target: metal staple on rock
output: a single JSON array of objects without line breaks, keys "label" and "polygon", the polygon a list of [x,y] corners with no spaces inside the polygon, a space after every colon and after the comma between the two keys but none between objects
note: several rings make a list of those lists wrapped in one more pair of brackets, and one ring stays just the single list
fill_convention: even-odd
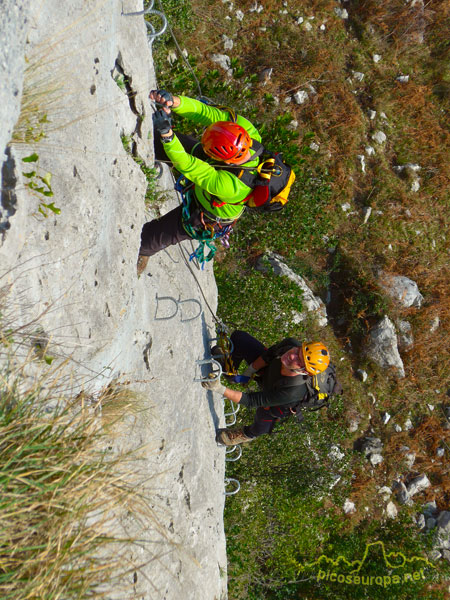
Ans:
[{"label": "metal staple on rock", "polygon": [[[240,406],[239,404],[235,405],[236,404],[231,401],[230,402],[231,406],[231,410],[230,412],[224,412],[225,422],[225,426],[228,428],[235,424],[237,419],[236,415],[239,410]],[[231,417],[231,422],[227,422],[227,417]],[[224,411],[225,411],[225,402],[226,398],[223,398],[224,406]]]},{"label": "metal staple on rock", "polygon": [[[181,322],[186,322],[194,320],[200,317],[203,312],[202,306],[199,300],[193,298],[181,300],[181,296],[178,300],[170,296],[159,296],[156,293],[156,307],[154,320],[169,320],[173,318],[177,315],[180,305],[189,302],[193,302],[197,304],[199,308],[199,312],[195,316],[187,318],[181,317]],[[159,304],[160,300],[168,300],[172,301],[175,305],[175,312],[169,316],[163,317],[159,317],[157,316]]]},{"label": "metal staple on rock", "polygon": [[[233,478],[227,478],[229,477],[225,478],[225,496],[228,496],[233,495],[239,492],[240,488],[240,482],[237,480]],[[226,491],[226,488],[230,485],[235,485],[235,489],[231,491]]]},{"label": "metal staple on rock", "polygon": [[[242,447],[239,443],[238,445],[232,446],[227,447],[225,453],[225,460],[228,462],[234,462],[240,459],[242,455]],[[237,451],[237,455],[233,457],[231,455],[236,451]]]},{"label": "metal staple on rock", "polygon": [[162,19],[163,25],[161,29],[157,31],[149,21],[145,20],[147,28],[147,33],[149,45],[150,49],[154,40],[165,32],[168,26],[168,22],[164,12],[157,10],[153,8],[154,0],[150,0],[150,5],[146,8],[141,11],[129,13],[124,13],[122,9],[122,15],[128,17],[132,16],[155,15]]},{"label": "metal staple on rock", "polygon": [[[222,367],[220,363],[214,358],[198,360],[197,359],[196,364],[201,366],[207,364],[212,364],[217,370],[212,369],[209,374],[205,377],[201,376],[200,378],[194,378],[193,381],[196,382],[202,382],[211,381],[211,379],[220,379],[222,372]],[[210,374],[214,374],[214,378],[211,378]]]}]

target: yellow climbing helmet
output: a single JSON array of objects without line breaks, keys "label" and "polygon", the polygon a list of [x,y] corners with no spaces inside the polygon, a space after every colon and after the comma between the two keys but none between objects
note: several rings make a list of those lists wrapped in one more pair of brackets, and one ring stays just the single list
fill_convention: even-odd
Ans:
[{"label": "yellow climbing helmet", "polygon": [[311,375],[316,375],[326,370],[330,362],[330,358],[328,350],[325,345],[320,342],[309,342],[302,344],[302,351],[306,369]]}]

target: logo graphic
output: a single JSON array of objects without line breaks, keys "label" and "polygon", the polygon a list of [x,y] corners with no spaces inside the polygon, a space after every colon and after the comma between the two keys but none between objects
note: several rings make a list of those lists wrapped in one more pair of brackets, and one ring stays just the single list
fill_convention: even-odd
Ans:
[{"label": "logo graphic", "polygon": [[[386,587],[393,584],[397,585],[402,583],[415,582],[425,579],[424,569],[429,568],[437,568],[426,558],[415,556],[408,558],[401,552],[386,552],[383,541],[378,541],[367,544],[361,560],[348,561],[344,556],[340,556],[336,559],[332,559],[322,554],[317,560],[300,566],[298,573],[317,571],[317,581],[341,583],[356,585],[379,585]],[[386,570],[386,575],[370,575],[371,565],[377,564],[377,572],[379,572],[379,566],[383,560]]]}]

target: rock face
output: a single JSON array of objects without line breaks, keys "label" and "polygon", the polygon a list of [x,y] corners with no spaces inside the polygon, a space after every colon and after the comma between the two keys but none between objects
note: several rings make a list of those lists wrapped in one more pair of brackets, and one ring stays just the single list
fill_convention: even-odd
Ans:
[{"label": "rock face", "polygon": [[[12,148],[9,183],[17,205],[0,240],[0,275],[3,286],[9,286],[8,300],[15,309],[16,324],[35,322],[44,333],[56,365],[67,358],[76,388],[87,387],[94,393],[112,381],[124,381],[145,398],[146,417],[124,415],[118,436],[110,441],[111,449],[145,447],[136,466],[150,482],[144,491],[154,507],[156,517],[168,537],[161,536],[151,523],[122,522],[127,534],[142,540],[140,547],[129,550],[131,564],[145,564],[129,592],[140,598],[192,598],[210,600],[226,597],[226,557],[223,524],[224,492],[224,450],[214,443],[215,428],[224,423],[222,402],[212,400],[194,379],[200,372],[195,360],[205,358],[209,338],[214,336],[213,320],[199,286],[213,311],[218,300],[211,266],[200,272],[184,260],[192,248],[188,242],[151,257],[146,272],[138,279],[135,272],[142,225],[160,212],[153,208],[146,212],[144,201],[147,183],[137,164],[124,149],[121,137],[128,136],[151,167],[153,151],[147,137],[151,123],[148,91],[156,86],[143,17],[123,17],[121,1],[109,0],[100,4],[92,0],[45,0],[28,8],[29,41],[24,49],[24,13],[28,3],[7,1],[1,7],[7,24],[0,43],[13,43],[2,88],[2,152],[17,119],[18,107],[14,89],[20,90],[25,59],[36,58],[43,77],[58,88],[56,103],[48,106],[48,127],[44,129],[45,138]],[[52,173],[53,202],[60,214],[48,210],[46,219],[38,210],[44,199],[25,188],[23,157],[36,153],[39,173]],[[122,74],[134,97],[130,99],[112,77]],[[161,208],[162,214],[177,204],[174,194]],[[171,190],[171,176],[165,171],[160,186]]]},{"label": "rock face", "polygon": [[398,351],[398,343],[394,325],[386,315],[370,332],[366,352],[368,356],[382,368],[394,368],[400,378],[405,376],[404,366]]},{"label": "rock face", "polygon": [[24,56],[25,39],[28,28],[28,20],[29,0],[3,0],[1,5],[2,19],[2,24],[0,32],[0,48],[1,52],[0,73],[2,84],[0,88],[0,122],[2,126],[0,130],[0,164],[4,159],[3,153],[11,138],[12,130],[19,116],[23,82],[23,74],[25,65]]}]

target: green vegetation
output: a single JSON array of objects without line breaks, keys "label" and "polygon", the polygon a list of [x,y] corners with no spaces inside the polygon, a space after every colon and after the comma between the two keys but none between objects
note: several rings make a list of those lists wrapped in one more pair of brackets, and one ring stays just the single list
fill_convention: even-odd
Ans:
[{"label": "green vegetation", "polygon": [[128,466],[129,456],[108,456],[101,448],[105,441],[94,413],[80,403],[79,398],[71,402],[59,396],[56,378],[53,384],[49,375],[28,385],[24,375],[27,363],[20,367],[5,367],[0,374],[0,456],[1,520],[0,537],[1,557],[0,594],[4,600],[42,598],[98,598],[105,584],[117,586],[127,569],[127,562],[119,544],[122,540],[114,533],[115,519],[125,508],[141,518],[152,518],[151,509],[134,488]]},{"label": "green vegetation", "polygon": [[120,524],[123,518],[142,520],[156,531],[160,528],[148,497],[148,487],[136,472],[136,464],[140,457],[140,450],[111,452],[111,437],[116,435],[115,426],[124,413],[146,418],[143,399],[130,389],[128,383],[115,381],[102,390],[71,393],[74,381],[68,361],[59,361],[47,335],[36,323],[17,325],[16,304],[9,302],[9,286],[0,288],[0,453],[0,597],[5,600],[63,599],[74,600],[104,597],[111,589],[128,594],[128,573],[141,567],[130,563],[127,551],[135,542],[131,533],[125,534]]},{"label": "green vegetation", "polygon": [[[443,0],[424,3],[352,1],[345,4],[349,19],[337,18],[332,0],[309,0],[303,3],[267,1],[251,12],[253,0],[230,3],[196,0],[178,3],[176,16],[171,2],[162,2],[180,46],[188,51],[189,70],[167,32],[164,44],[154,43],[159,85],[179,94],[198,96],[197,77],[203,95],[220,104],[232,106],[253,122],[270,148],[281,152],[298,173],[287,207],[275,216],[247,212],[233,232],[230,249],[216,255],[215,271],[219,292],[219,317],[233,327],[245,328],[269,345],[287,334],[312,338],[320,335],[331,349],[345,392],[343,399],[321,414],[308,415],[302,429],[293,422],[280,425],[273,436],[259,439],[244,449],[241,461],[227,465],[227,473],[241,481],[241,491],[227,500],[225,513],[230,599],[279,600],[302,598],[444,598],[448,565],[441,560],[426,571],[426,580],[395,587],[336,586],[298,568],[322,555],[358,560],[369,542],[383,541],[387,550],[424,558],[431,545],[430,535],[419,533],[411,519],[425,500],[435,499],[440,509],[448,509],[450,482],[445,463],[435,458],[436,446],[450,441],[440,412],[434,416],[424,413],[425,403],[437,404],[436,390],[449,388],[450,359],[447,346],[450,309],[448,251],[450,225],[448,207],[448,90],[450,84],[448,30],[450,15]],[[388,311],[392,317],[407,317],[414,327],[414,351],[403,356],[407,377],[399,382],[367,362],[362,353],[369,328]],[[331,328],[321,333],[309,321],[293,325],[293,315],[301,309],[301,298],[287,279],[253,268],[266,250],[278,252],[293,270],[308,278],[321,295],[331,294],[328,310]],[[395,522],[387,518],[377,490],[399,476],[399,449],[406,445],[416,453],[418,468],[432,479],[433,487],[414,508],[402,506]],[[380,269],[414,278],[427,301],[419,312],[402,311],[387,301],[376,280]],[[352,443],[371,428],[384,440],[384,465],[370,470]],[[416,427],[408,433],[380,423],[381,410],[388,410],[400,424],[410,415]],[[209,58],[216,52],[230,55],[232,74],[229,78]],[[369,372],[369,383],[361,384],[352,373],[361,366]],[[298,106],[290,98],[301,89],[310,95],[306,103]],[[341,508],[347,497],[355,503],[356,513],[345,516]],[[416,175],[392,168],[410,163],[421,165]],[[371,136],[380,129],[388,136],[385,145],[377,145]],[[340,460],[330,458],[330,448],[337,444],[344,455]],[[239,412],[239,423],[249,423],[253,414],[244,410]],[[357,433],[350,433],[348,425],[355,417],[361,422]],[[189,122],[178,120],[178,131],[193,132]],[[222,35],[233,40],[233,49],[223,51]],[[272,77],[260,82],[259,72],[273,67]],[[371,573],[382,573],[384,564],[375,558]],[[441,326],[432,334],[429,323],[438,315]],[[172,64],[167,60],[168,49],[176,51],[178,59]],[[407,84],[397,79],[400,74],[410,75]],[[372,210],[369,220],[364,222],[366,206]],[[368,396],[369,391],[378,399],[376,407]],[[236,17],[236,9],[245,13],[242,21]],[[357,155],[365,157],[365,169]],[[365,74],[359,81],[354,72]]]},{"label": "green vegetation", "polygon": [[153,167],[149,167],[142,158],[138,155],[136,145],[129,136],[122,135],[122,144],[125,150],[139,166],[143,174],[146,176],[147,186],[145,197],[146,206],[155,206],[164,201],[164,194],[158,190],[156,185],[157,173],[157,169]]},{"label": "green vegetation", "polygon": [[[39,198],[43,195],[45,198],[54,196],[51,184],[52,173],[48,172],[43,175],[39,175],[39,157],[37,153],[33,153],[26,157],[22,158],[22,162],[27,163],[34,163],[34,169],[31,171],[23,171],[22,174],[26,179],[28,181],[24,185],[35,195]],[[49,203],[44,203],[41,199],[39,202],[38,212],[46,218],[48,217],[48,210],[56,214],[60,214],[61,210],[55,206],[53,202]]]}]

